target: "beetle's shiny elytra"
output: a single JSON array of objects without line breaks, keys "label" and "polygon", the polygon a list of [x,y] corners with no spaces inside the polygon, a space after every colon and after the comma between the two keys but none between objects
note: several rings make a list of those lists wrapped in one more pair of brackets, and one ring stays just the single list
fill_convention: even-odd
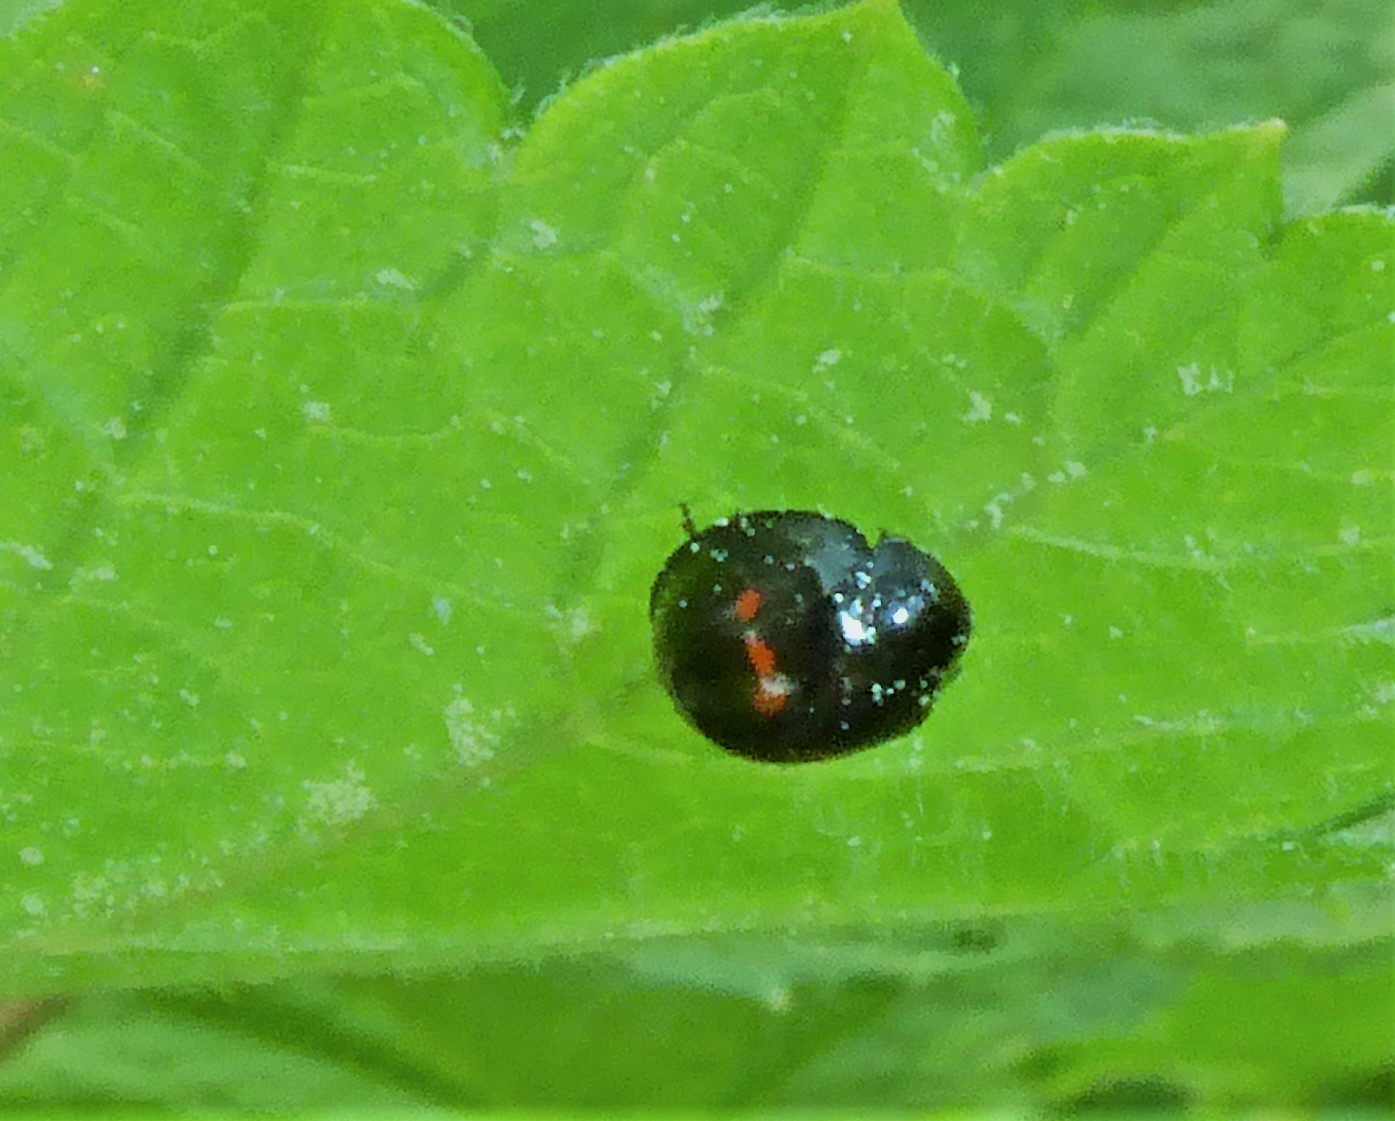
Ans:
[{"label": "beetle's shiny elytra", "polygon": [[922,722],[968,641],[972,619],[966,599],[942,563],[900,538],[883,536],[874,548],[853,525],[812,512],[765,511],[733,515],[699,532],[688,522],[689,540],[671,554],[652,586],[650,612],[658,671],[678,710],[699,732],[730,752],[761,761],[801,762],[843,755],[906,733]]}]

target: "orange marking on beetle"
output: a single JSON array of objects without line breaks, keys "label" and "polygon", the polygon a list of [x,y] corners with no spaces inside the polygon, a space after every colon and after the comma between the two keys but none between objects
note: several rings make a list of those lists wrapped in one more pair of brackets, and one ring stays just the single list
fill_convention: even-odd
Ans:
[{"label": "orange marking on beetle", "polygon": [[774,650],[762,639],[754,633],[748,633],[744,638],[748,662],[758,678],[769,678],[775,674],[777,658]]},{"label": "orange marking on beetle", "polygon": [[747,588],[738,595],[734,603],[733,612],[736,620],[743,623],[750,622],[759,612],[762,600],[761,592],[754,588]]},{"label": "orange marking on beetle", "polygon": [[777,672],[777,655],[773,648],[755,632],[747,632],[743,638],[748,662],[757,679],[751,707],[760,715],[768,718],[773,717],[784,711],[788,705],[790,690],[789,680]]},{"label": "orange marking on beetle", "polygon": [[761,678],[753,698],[753,707],[758,714],[767,717],[776,716],[784,710],[788,703],[788,692],[780,678]]}]

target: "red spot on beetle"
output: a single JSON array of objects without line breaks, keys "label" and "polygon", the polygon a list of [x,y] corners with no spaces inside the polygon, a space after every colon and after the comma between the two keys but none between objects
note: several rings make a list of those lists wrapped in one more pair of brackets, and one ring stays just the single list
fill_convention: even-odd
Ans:
[{"label": "red spot on beetle", "polygon": [[760,678],[752,703],[755,711],[763,717],[773,717],[784,711],[789,701],[789,683],[784,677],[778,676]]},{"label": "red spot on beetle", "polygon": [[745,635],[744,640],[748,663],[757,677],[757,684],[752,700],[752,708],[761,716],[772,717],[784,711],[788,704],[790,689],[790,684],[787,678],[777,672],[777,657],[775,651],[757,634],[750,632]]},{"label": "red spot on beetle", "polygon": [[670,554],[651,589],[649,607],[659,678],[681,715],[693,728],[729,752],[763,763],[798,763],[839,757],[901,736],[919,726],[954,673],[971,634],[971,610],[957,583],[937,558],[906,539],[884,533],[872,543],[850,523],[808,510],[742,511],[700,528],[684,505],[682,520],[687,539]]},{"label": "red spot on beetle", "polygon": [[776,655],[774,650],[757,635],[750,633],[745,636],[744,641],[748,662],[758,678],[772,677],[776,670]]},{"label": "red spot on beetle", "polygon": [[733,612],[737,621],[745,623],[752,621],[759,612],[762,600],[762,596],[759,590],[754,588],[747,588],[738,595],[734,605]]}]

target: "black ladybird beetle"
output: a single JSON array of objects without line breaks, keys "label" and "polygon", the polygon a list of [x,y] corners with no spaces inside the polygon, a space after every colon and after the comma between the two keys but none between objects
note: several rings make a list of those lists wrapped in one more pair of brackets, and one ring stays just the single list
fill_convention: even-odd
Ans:
[{"label": "black ladybird beetle", "polygon": [[874,548],[852,524],[816,513],[795,511],[740,512],[699,532],[684,509],[689,540],[670,555],[651,588],[650,614],[659,673],[678,710],[697,730],[729,752],[768,763],[809,761],[851,753],[907,732],[924,720],[939,690],[968,642],[971,620],[968,602],[942,563],[905,540],[883,535]]}]

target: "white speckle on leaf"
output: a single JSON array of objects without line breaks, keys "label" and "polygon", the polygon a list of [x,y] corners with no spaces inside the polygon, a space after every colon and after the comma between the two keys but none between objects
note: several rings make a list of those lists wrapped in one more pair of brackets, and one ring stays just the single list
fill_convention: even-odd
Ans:
[{"label": "white speckle on leaf", "polygon": [[308,796],[301,822],[307,826],[348,824],[361,819],[377,807],[377,799],[364,781],[364,773],[353,763],[348,763],[342,778],[323,782],[305,781],[301,784]]},{"label": "white speckle on leaf", "polygon": [[33,847],[26,847],[19,850],[18,856],[21,864],[27,867],[34,867],[40,865],[44,862],[44,857],[42,851]]},{"label": "white speckle on leaf", "polygon": [[994,530],[1001,528],[1004,519],[1003,512],[1003,507],[1007,504],[1012,502],[1014,495],[1003,493],[996,496],[983,507],[989,518],[990,528]]},{"label": "white speckle on leaf", "polygon": [[420,633],[412,632],[408,636],[408,641],[412,648],[425,655],[430,656],[434,655],[434,649]]},{"label": "white speckle on leaf", "polygon": [[1190,558],[1198,563],[1205,564],[1210,558],[1208,553],[1198,542],[1194,535],[1186,534],[1183,538],[1183,544]]},{"label": "white speckle on leaf", "polygon": [[1343,628],[1342,633],[1351,640],[1364,643],[1374,641],[1395,646],[1395,617],[1387,617],[1368,624],[1356,624]]},{"label": "white speckle on leaf", "polygon": [[545,251],[555,246],[558,240],[558,235],[555,229],[540,219],[534,219],[529,222],[529,227],[533,235],[533,246],[540,251]]},{"label": "white speckle on leaf", "polygon": [[380,270],[376,273],[374,278],[377,283],[385,287],[391,287],[414,292],[416,284],[397,269],[388,268]]},{"label": "white speckle on leaf", "polygon": [[89,877],[79,874],[73,878],[71,896],[73,914],[80,919],[93,912],[89,904],[104,904],[96,913],[109,913],[115,900],[109,891],[107,881],[102,877]]},{"label": "white speckle on leaf", "polygon": [[476,717],[473,703],[462,695],[457,695],[445,707],[443,715],[449,741],[459,764],[468,767],[473,767],[492,759],[500,739],[497,729],[503,718],[503,713],[495,712],[490,720],[486,721]]},{"label": "white speckle on leaf", "polygon": [[1121,639],[1124,635],[1125,632],[1119,628],[1111,625],[1108,629],[1109,637],[1114,640]]},{"label": "white speckle on leaf", "polygon": [[20,438],[19,447],[21,454],[28,457],[44,450],[47,445],[47,439],[43,430],[35,425],[22,425],[18,430]]},{"label": "white speckle on leaf", "polygon": [[8,551],[17,555],[31,567],[39,570],[48,571],[52,569],[52,565],[38,548],[11,541],[0,542],[0,551]]},{"label": "white speckle on leaf", "polygon": [[575,607],[561,614],[559,621],[559,631],[564,642],[573,645],[594,633],[598,628],[592,615],[583,607]]},{"label": "white speckle on leaf", "polygon": [[935,115],[932,121],[931,135],[937,141],[943,141],[945,131],[954,128],[957,124],[957,118],[954,113],[947,111],[941,111]]},{"label": "white speckle on leaf", "polygon": [[310,423],[329,423],[331,419],[331,407],[329,403],[321,401],[306,401],[302,407],[302,413],[305,420]]},{"label": "white speckle on leaf", "polygon": [[442,596],[436,596],[432,598],[431,605],[432,612],[443,625],[449,625],[453,612],[453,603],[449,598]]},{"label": "white speckle on leaf", "polygon": [[117,580],[117,575],[113,565],[105,563],[91,568],[78,568],[70,579],[69,586],[74,587],[84,583],[97,582],[113,582]]},{"label": "white speckle on leaf", "polygon": [[1375,682],[1368,690],[1368,696],[1375,705],[1382,707],[1388,707],[1395,699],[1395,681]]},{"label": "white speckle on leaf", "polygon": [[114,440],[122,440],[126,438],[127,434],[127,430],[123,420],[119,417],[110,417],[102,426],[102,430],[103,434]]},{"label": "white speckle on leaf", "polygon": [[814,370],[830,368],[838,364],[843,356],[842,351],[836,348],[831,348],[822,352],[815,358]]},{"label": "white speckle on leaf", "polygon": [[1340,543],[1349,547],[1355,547],[1361,542],[1361,530],[1359,526],[1355,525],[1346,525],[1341,528],[1338,535]]},{"label": "white speckle on leaf", "polygon": [[992,416],[992,405],[990,399],[978,392],[972,390],[969,394],[970,408],[961,418],[965,423],[982,423],[990,420]]},{"label": "white speckle on leaf", "polygon": [[1231,393],[1234,389],[1234,373],[1211,366],[1204,376],[1198,364],[1193,363],[1176,368],[1184,396],[1195,396],[1205,393]]},{"label": "white speckle on leaf", "polygon": [[198,706],[200,702],[200,696],[187,689],[182,688],[178,690],[178,695],[188,707],[193,708]]},{"label": "white speckle on leaf", "polygon": [[1384,259],[1380,258],[1376,258],[1371,261],[1370,267],[1373,272],[1382,273],[1386,267],[1386,263]]},{"label": "white speckle on leaf", "polygon": [[1087,474],[1087,470],[1083,464],[1075,461],[1064,461],[1061,470],[1048,475],[1048,482],[1060,484],[1071,482],[1083,477]]},{"label": "white speckle on leaf", "polygon": [[691,304],[685,306],[683,320],[684,329],[687,333],[704,337],[710,336],[715,332],[711,320],[712,316],[724,306],[724,296],[720,293],[707,296]]},{"label": "white speckle on leaf", "polygon": [[21,897],[21,907],[27,916],[34,917],[43,916],[47,910],[46,905],[41,897],[33,893],[27,893]]}]

